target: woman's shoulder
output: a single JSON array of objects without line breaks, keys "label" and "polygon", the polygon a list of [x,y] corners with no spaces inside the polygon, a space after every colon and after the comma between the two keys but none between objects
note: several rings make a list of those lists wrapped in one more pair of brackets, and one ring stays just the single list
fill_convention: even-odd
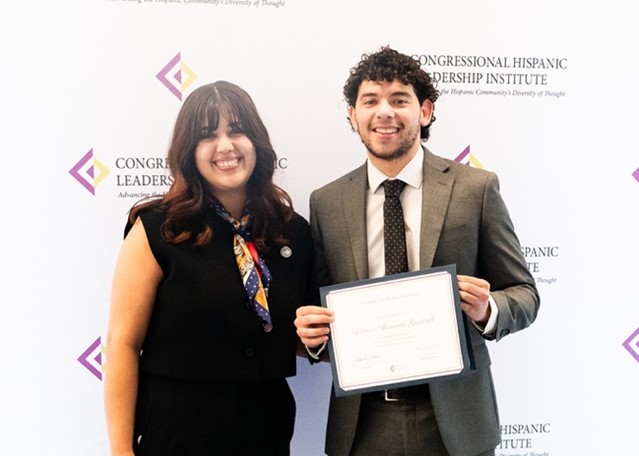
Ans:
[{"label": "woman's shoulder", "polygon": [[308,225],[308,222],[305,217],[304,217],[294,210],[293,212],[290,219],[287,223],[288,224],[290,223],[304,225]]},{"label": "woman's shoulder", "polygon": [[309,228],[309,224],[307,220],[303,216],[298,213],[294,211],[291,216],[289,220],[286,222],[285,227],[286,230],[300,230],[305,231]]},{"label": "woman's shoulder", "polygon": [[141,209],[137,214],[137,216],[142,219],[143,222],[147,221],[163,221],[166,217],[166,211],[159,206],[151,206]]},{"label": "woman's shoulder", "polygon": [[296,212],[293,212],[292,216],[286,223],[284,227],[284,237],[294,241],[300,241],[305,242],[310,239],[310,227],[308,222],[303,216]]},{"label": "woman's shoulder", "polygon": [[124,236],[126,236],[137,219],[141,220],[147,232],[155,228],[159,229],[166,217],[166,213],[157,206],[149,206],[139,209],[136,214],[136,218],[132,223],[131,216],[127,217],[127,220],[124,232]]}]

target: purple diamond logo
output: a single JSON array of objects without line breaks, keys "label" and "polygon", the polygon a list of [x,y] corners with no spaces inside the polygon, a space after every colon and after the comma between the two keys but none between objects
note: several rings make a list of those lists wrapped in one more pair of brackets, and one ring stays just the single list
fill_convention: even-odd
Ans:
[{"label": "purple diamond logo", "polygon": [[93,149],[90,149],[72,168],[69,172],[75,179],[79,183],[92,194],[95,195],[96,187],[99,185],[109,172],[109,170],[98,160],[94,156]]},{"label": "purple diamond logo", "polygon": [[639,183],[639,168],[636,170],[635,170],[633,174],[632,174],[636,181],[637,180]]},{"label": "purple diamond logo", "polygon": [[476,168],[483,169],[483,166],[475,156],[471,154],[470,149],[470,144],[454,159],[454,161],[471,166]]},{"label": "purple diamond logo", "polygon": [[623,343],[624,348],[634,357],[637,362],[639,362],[639,328],[637,328]]},{"label": "purple diamond logo", "polygon": [[88,370],[100,380],[102,380],[102,346],[101,339],[99,336],[80,356],[77,360]]},{"label": "purple diamond logo", "polygon": [[181,53],[177,53],[160,71],[155,77],[172,93],[180,100],[182,100],[182,94],[192,83],[196,77],[195,73],[181,60]]}]

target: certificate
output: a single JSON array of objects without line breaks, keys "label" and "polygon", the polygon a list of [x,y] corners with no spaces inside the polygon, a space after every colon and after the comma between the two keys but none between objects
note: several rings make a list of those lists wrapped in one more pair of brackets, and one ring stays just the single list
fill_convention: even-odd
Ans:
[{"label": "certificate", "polygon": [[432,381],[467,371],[470,365],[467,334],[460,307],[455,265],[449,265],[419,271],[325,287],[320,290],[322,305],[334,311],[329,348],[335,391],[337,396],[394,388]]}]

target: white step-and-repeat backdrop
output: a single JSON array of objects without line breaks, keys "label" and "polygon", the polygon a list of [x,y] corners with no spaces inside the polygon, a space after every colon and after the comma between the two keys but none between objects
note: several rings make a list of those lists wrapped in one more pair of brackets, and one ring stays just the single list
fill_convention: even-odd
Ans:
[{"label": "white step-and-repeat backdrop", "polygon": [[[111,277],[128,208],[140,197],[165,191],[168,174],[163,161],[176,115],[184,98],[198,85],[222,79],[238,83],[254,97],[279,155],[277,181],[291,193],[297,210],[307,217],[309,192],[362,163],[366,153],[348,125],[341,90],[349,70],[363,54],[387,45],[414,56],[435,76],[441,93],[429,148],[439,155],[497,172],[530,268],[536,278],[543,301],[538,320],[530,329],[490,345],[501,413],[503,442],[496,452],[500,456],[638,455],[639,369],[639,244],[638,61],[635,50],[639,38],[633,3],[617,0],[606,2],[419,1],[333,0],[33,0],[0,4],[0,103],[2,280],[0,310],[0,454],[8,456],[100,456],[108,454],[102,399],[102,367]],[[298,376],[291,381],[298,403],[298,421],[292,449],[295,456],[321,456],[331,377],[329,365],[310,366],[300,358]]]}]

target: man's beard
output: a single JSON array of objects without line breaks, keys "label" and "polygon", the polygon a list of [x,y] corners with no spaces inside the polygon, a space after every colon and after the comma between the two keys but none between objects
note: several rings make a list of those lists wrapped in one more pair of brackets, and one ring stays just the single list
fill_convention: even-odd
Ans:
[{"label": "man's beard", "polygon": [[419,126],[413,134],[408,136],[400,143],[396,149],[388,153],[381,153],[373,149],[371,143],[366,141],[362,137],[361,140],[365,146],[370,154],[375,157],[382,160],[391,161],[401,158],[407,154],[411,150],[418,138],[420,130]]}]

